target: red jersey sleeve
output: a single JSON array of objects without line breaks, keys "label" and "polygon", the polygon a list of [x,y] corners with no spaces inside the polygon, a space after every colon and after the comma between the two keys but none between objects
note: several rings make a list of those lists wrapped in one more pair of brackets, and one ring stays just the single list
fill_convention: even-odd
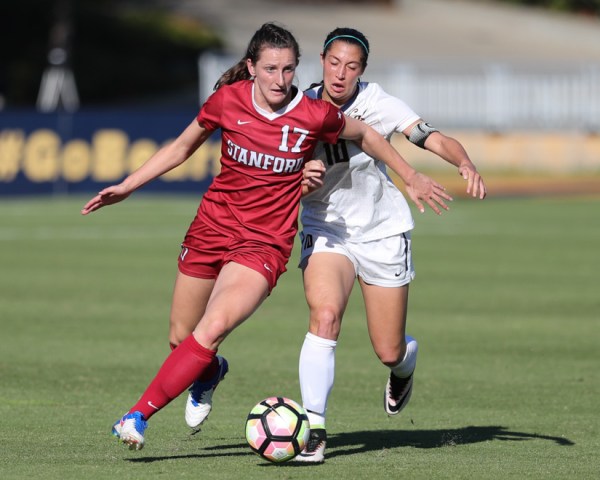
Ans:
[{"label": "red jersey sleeve", "polygon": [[197,116],[197,121],[207,129],[213,131],[221,128],[222,123],[221,119],[223,100],[222,89],[219,89],[209,96],[209,97],[202,106]]},{"label": "red jersey sleeve", "polygon": [[322,101],[325,106],[323,125],[319,140],[329,144],[333,144],[337,143],[339,137],[345,126],[345,116],[342,111],[333,105],[325,101]]}]

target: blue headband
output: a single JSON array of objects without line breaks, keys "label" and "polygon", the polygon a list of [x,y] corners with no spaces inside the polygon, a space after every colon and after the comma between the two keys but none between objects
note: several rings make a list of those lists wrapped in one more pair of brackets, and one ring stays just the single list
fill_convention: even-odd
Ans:
[{"label": "blue headband", "polygon": [[367,55],[369,54],[369,50],[363,41],[356,37],[352,35],[337,35],[339,36],[335,36],[325,43],[323,48],[324,52],[325,50],[329,44],[330,44],[334,41],[341,38],[350,38],[355,40],[361,44],[365,51]]}]

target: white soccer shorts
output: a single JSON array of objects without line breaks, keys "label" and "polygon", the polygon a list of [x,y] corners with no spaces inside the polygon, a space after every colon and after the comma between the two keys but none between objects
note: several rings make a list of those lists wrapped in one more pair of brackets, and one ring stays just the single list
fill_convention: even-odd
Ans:
[{"label": "white soccer shorts", "polygon": [[412,260],[410,231],[401,234],[367,242],[359,243],[346,242],[340,237],[331,232],[313,229],[305,229],[300,233],[301,247],[300,269],[305,267],[308,257],[314,253],[321,252],[337,253],[345,256],[353,263],[356,275],[361,278],[368,284],[386,287],[398,287],[409,283],[415,278],[415,272]]}]

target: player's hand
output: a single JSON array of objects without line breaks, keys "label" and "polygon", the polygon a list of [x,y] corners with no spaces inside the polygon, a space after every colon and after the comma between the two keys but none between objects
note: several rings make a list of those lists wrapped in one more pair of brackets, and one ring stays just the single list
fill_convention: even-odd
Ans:
[{"label": "player's hand", "polygon": [[105,206],[114,204],[126,199],[131,193],[126,188],[121,185],[116,185],[105,188],[97,194],[97,195],[87,202],[81,211],[81,214],[86,215],[99,209]]},{"label": "player's hand", "polygon": [[303,170],[303,175],[302,184],[306,193],[311,192],[319,188],[323,185],[325,176],[326,168],[322,161],[318,159],[307,161]]},{"label": "player's hand", "polygon": [[421,213],[424,213],[425,209],[423,202],[427,204],[436,214],[441,215],[441,209],[450,210],[445,201],[453,201],[451,196],[447,194],[444,187],[426,175],[416,172],[406,185],[408,195],[415,204]]},{"label": "player's hand", "polygon": [[483,180],[473,164],[467,164],[459,166],[459,173],[467,182],[467,194],[471,194],[475,198],[484,199],[487,193],[485,185]]}]

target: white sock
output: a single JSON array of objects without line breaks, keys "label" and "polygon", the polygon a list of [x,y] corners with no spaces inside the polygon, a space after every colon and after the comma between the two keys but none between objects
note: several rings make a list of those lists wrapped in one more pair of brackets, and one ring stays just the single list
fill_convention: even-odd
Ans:
[{"label": "white sock", "polygon": [[416,340],[412,337],[406,335],[406,342],[407,346],[405,355],[402,361],[397,364],[390,369],[396,377],[401,378],[405,378],[409,376],[415,370],[418,350],[418,344]]},{"label": "white sock", "polygon": [[299,374],[303,405],[308,412],[311,428],[318,427],[325,428],[325,417],[328,398],[334,383],[335,357],[335,349],[338,342],[307,333],[300,353]]}]

